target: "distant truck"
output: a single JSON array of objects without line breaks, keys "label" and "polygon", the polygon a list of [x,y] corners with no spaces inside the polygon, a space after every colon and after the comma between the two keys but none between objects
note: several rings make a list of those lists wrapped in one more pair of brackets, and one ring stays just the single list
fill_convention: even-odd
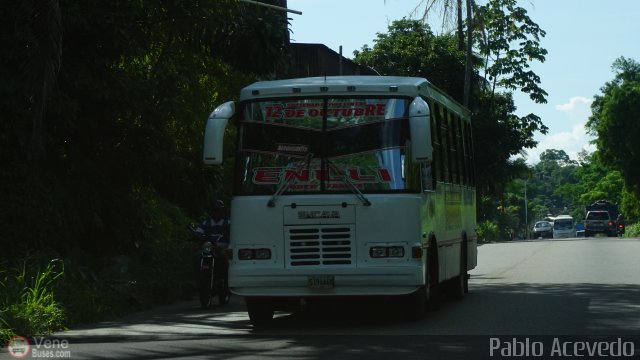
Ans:
[{"label": "distant truck", "polygon": [[585,237],[587,237],[600,233],[613,237],[617,236],[616,221],[619,211],[617,204],[612,203],[606,200],[599,200],[590,205],[586,206],[586,215],[584,223],[585,225]]}]

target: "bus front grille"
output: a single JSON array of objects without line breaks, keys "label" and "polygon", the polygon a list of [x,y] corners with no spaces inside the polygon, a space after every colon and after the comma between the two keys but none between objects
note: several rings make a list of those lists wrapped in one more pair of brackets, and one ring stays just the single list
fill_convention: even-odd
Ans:
[{"label": "bus front grille", "polygon": [[285,228],[287,244],[287,264],[290,267],[307,266],[336,266],[353,265],[355,260],[354,249],[355,239],[353,225],[315,225],[313,226],[293,226]]}]

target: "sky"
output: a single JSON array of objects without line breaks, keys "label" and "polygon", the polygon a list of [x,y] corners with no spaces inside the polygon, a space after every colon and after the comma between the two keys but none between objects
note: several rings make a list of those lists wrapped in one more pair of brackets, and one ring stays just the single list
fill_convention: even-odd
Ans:
[{"label": "sky", "polygon": [[[611,0],[607,1],[585,0],[519,0],[518,5],[526,9],[530,18],[547,32],[539,44],[548,51],[545,63],[531,62],[530,67],[541,79],[541,87],[548,93],[547,104],[536,104],[525,94],[514,92],[514,98],[517,109],[516,114],[522,116],[532,113],[538,115],[549,129],[546,135],[536,133],[538,145],[535,149],[527,149],[527,163],[534,164],[538,162],[540,153],[547,149],[564,150],[572,159],[577,160],[577,154],[582,150],[593,151],[596,147],[590,143],[591,137],[587,135],[584,126],[591,113],[590,106],[594,95],[600,94],[600,88],[615,76],[611,66],[616,58],[623,56],[640,62],[640,0]],[[288,0],[288,8],[302,12],[302,15],[289,13],[291,25],[291,41],[302,43],[322,43],[337,52],[341,45],[343,56],[353,59],[353,51],[361,49],[365,44],[372,48],[377,33],[386,33],[390,22],[406,17],[422,17],[421,0]],[[433,31],[437,33],[450,30],[442,27],[442,22],[436,14],[428,18]],[[487,0],[476,0],[476,4],[485,4]]]}]

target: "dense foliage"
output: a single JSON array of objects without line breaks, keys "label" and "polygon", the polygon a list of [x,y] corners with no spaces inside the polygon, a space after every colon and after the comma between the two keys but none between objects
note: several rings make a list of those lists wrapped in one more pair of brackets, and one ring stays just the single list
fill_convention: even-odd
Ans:
[{"label": "dense foliage", "polygon": [[[539,163],[529,167],[527,172],[507,185],[503,196],[504,202],[499,207],[503,215],[500,224],[506,228],[505,234],[512,233],[524,238],[535,221],[541,220],[548,215],[555,216],[562,214],[572,215],[577,222],[581,222],[585,216],[585,206],[600,200],[607,200],[618,204],[628,223],[634,223],[640,219],[640,201],[628,190],[620,171],[603,162],[599,152],[589,154],[582,152],[579,161],[571,160],[563,150],[549,149],[541,154]],[[525,198],[528,208],[525,214]],[[504,233],[501,239],[506,239]]]},{"label": "dense foliage", "polygon": [[[204,213],[203,209],[214,195],[225,198],[229,196],[228,167],[209,169],[201,167],[202,135],[206,117],[216,104],[236,97],[240,87],[260,76],[273,76],[283,60],[281,54],[288,43],[286,16],[279,12],[230,0],[204,2],[143,0],[137,1],[47,1],[27,0],[0,4],[0,44],[4,51],[0,59],[0,148],[5,168],[0,174],[0,225],[1,269],[33,269],[57,256],[65,263],[65,275],[59,279],[58,299],[66,306],[70,322],[88,321],[190,294],[191,272],[188,223]],[[4,303],[0,317],[9,317]]]},{"label": "dense foliage", "polygon": [[491,90],[493,94],[498,89],[504,89],[508,91],[518,90],[528,94],[531,99],[537,103],[546,103],[547,92],[540,87],[541,78],[530,69],[530,64],[534,61],[544,62],[547,50],[540,46],[540,40],[547,34],[528,15],[524,8],[517,6],[517,0],[490,0],[484,5],[477,7],[475,11],[475,22],[477,29],[475,37],[479,53],[485,58],[483,71],[485,80],[491,84]]},{"label": "dense foliage", "polygon": [[601,90],[603,94],[595,96],[592,106],[592,114],[588,124],[589,128],[597,137],[596,143],[603,160],[620,171],[629,189],[634,192],[636,196],[640,196],[640,143],[637,136],[640,132],[640,64],[634,60],[621,57],[614,62],[612,67],[616,74],[613,80],[605,84]]},{"label": "dense foliage", "polygon": [[440,36],[435,36],[429,26],[417,20],[402,19],[392,22],[388,28],[388,33],[378,33],[373,49],[365,44],[361,50],[354,52],[354,62],[369,66],[382,75],[413,76],[425,78],[458,100],[462,98],[462,84],[464,80],[464,53],[458,50],[455,36],[448,34]]}]

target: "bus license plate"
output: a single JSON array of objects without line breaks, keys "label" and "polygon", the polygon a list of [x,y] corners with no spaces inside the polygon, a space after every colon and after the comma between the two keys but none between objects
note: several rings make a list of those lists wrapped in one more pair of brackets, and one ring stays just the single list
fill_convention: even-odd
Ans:
[{"label": "bus license plate", "polygon": [[322,275],[320,276],[308,276],[308,287],[312,289],[330,289],[334,288],[335,284],[335,280],[333,275]]}]

